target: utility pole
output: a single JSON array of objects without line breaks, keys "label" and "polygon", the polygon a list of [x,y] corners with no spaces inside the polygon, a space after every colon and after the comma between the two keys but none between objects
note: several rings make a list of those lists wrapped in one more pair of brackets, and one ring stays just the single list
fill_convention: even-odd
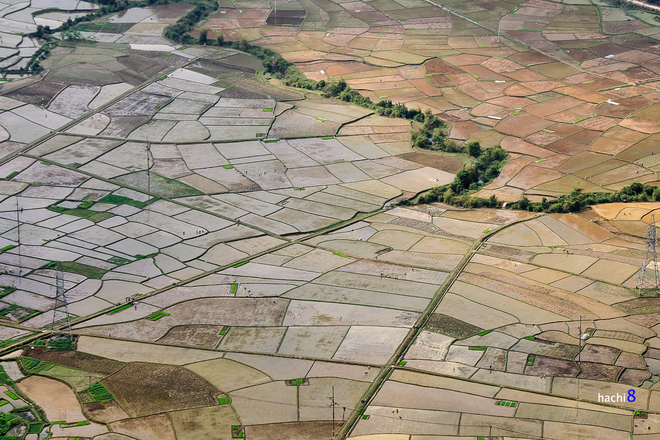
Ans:
[{"label": "utility pole", "polygon": [[18,195],[16,195],[16,209],[17,227],[17,231],[18,253],[18,266],[19,285],[21,278],[22,274],[21,255],[21,249],[20,226],[20,215],[19,202]]},{"label": "utility pole", "polygon": [[335,434],[335,407],[338,406],[337,401],[336,403],[335,398],[334,385],[332,388],[332,397],[328,397],[329,400],[331,400],[332,412],[332,425],[333,431],[332,436],[334,440]]},{"label": "utility pole", "polygon": [[[149,138],[147,138],[147,144],[146,148],[147,158],[147,167],[148,187],[148,195],[150,198],[150,155],[151,155]],[[148,218],[148,222],[150,222],[150,209],[148,205],[147,206]]]}]

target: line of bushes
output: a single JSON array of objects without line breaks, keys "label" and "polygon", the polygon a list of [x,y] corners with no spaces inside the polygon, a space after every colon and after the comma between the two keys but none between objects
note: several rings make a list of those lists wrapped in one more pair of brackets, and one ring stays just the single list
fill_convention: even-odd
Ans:
[{"label": "line of bushes", "polygon": [[[660,201],[660,187],[635,182],[615,192],[606,192],[588,193],[578,186],[574,187],[571,192],[551,200],[545,197],[539,202],[533,202],[524,196],[518,201],[506,204],[506,209],[548,213],[563,213],[578,212],[591,205],[622,202],[637,202]],[[503,204],[494,194],[489,198],[474,197],[469,194],[476,191],[466,190],[456,192],[453,188],[457,188],[461,170],[452,184],[436,187],[414,200],[403,201],[400,205],[413,205],[440,202],[450,205],[465,208],[502,208]]]}]

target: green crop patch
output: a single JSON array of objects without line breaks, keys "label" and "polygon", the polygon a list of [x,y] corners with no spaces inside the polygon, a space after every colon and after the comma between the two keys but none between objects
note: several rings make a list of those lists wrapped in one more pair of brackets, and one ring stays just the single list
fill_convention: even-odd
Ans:
[{"label": "green crop patch", "polygon": [[223,168],[228,169],[233,169],[234,167],[235,166],[228,164],[230,165],[223,165]]},{"label": "green crop patch", "polygon": [[235,268],[237,268],[244,265],[248,263],[248,261],[243,261],[245,262],[241,262],[233,266]]},{"label": "green crop patch", "polygon": [[7,246],[0,248],[0,253],[7,251],[16,247],[16,245],[7,245]]},{"label": "green crop patch", "polygon": [[135,257],[138,260],[143,259],[147,259],[156,257],[158,255],[157,251],[156,253],[146,254],[147,255],[141,254],[136,254]]},{"label": "green crop patch", "polygon": [[60,262],[56,261],[52,261],[42,266],[42,269],[49,269],[60,270],[63,272],[79,274],[91,279],[101,279],[108,271],[94,266],[71,261],[64,261]]},{"label": "green crop patch", "polygon": [[334,139],[334,136],[326,136],[321,138],[323,139],[321,140],[327,140]]},{"label": "green crop patch", "polygon": [[131,307],[132,305],[131,303],[127,303],[109,312],[110,315],[112,315],[116,313],[118,313]]},{"label": "green crop patch", "polygon": [[25,339],[30,337],[34,335],[34,333],[30,333],[30,334],[18,336],[18,337],[8,339],[1,341],[0,342],[0,348],[6,347],[7,346]]},{"label": "green crop patch", "polygon": [[130,198],[113,194],[111,194],[104,197],[97,202],[102,203],[113,204],[117,205],[126,204],[140,209],[144,208],[148,203],[149,205],[149,200],[144,202],[140,202]]},{"label": "green crop patch", "polygon": [[93,201],[84,201],[74,208],[68,208],[59,205],[67,200],[61,200],[56,203],[47,207],[48,210],[62,214],[70,215],[88,219],[92,221],[97,222],[107,219],[115,215],[111,213],[94,211],[89,209],[95,202]]},{"label": "green crop patch", "polygon": [[5,400],[4,400],[0,402],[0,407],[4,406],[5,405],[9,404],[9,402]]},{"label": "green crop patch", "polygon": [[480,333],[478,333],[478,336],[484,336],[492,332],[492,330],[486,330]]},{"label": "green crop patch", "polygon": [[37,374],[42,371],[51,369],[55,365],[52,363],[43,361],[27,357],[20,358],[22,364],[26,371],[32,374]]},{"label": "green crop patch", "polygon": [[225,405],[230,403],[230,401],[229,397],[225,397],[221,398],[218,398],[218,401],[219,405]]},{"label": "green crop patch", "polygon": [[86,420],[71,424],[62,425],[62,428],[71,428],[75,427],[82,426],[90,425],[91,423],[90,421]]},{"label": "green crop patch", "polygon": [[8,391],[4,393],[9,397],[14,400],[19,400],[19,397],[14,393],[10,391]]},{"label": "green crop patch", "polygon": [[269,142],[277,142],[280,140],[276,138],[272,138],[274,139],[265,139],[261,142],[271,143]]},{"label": "green crop patch", "polygon": [[349,258],[349,256],[345,254],[337,252],[333,252],[334,255],[337,255],[342,257]]},{"label": "green crop patch", "polygon": [[407,361],[401,361],[397,364],[400,366],[404,367],[407,363]]},{"label": "green crop patch", "polygon": [[234,294],[236,293],[238,288],[238,284],[237,283],[233,283],[231,284],[230,293]]},{"label": "green crop patch", "polygon": [[38,423],[36,424],[33,423],[29,425],[27,432],[29,434],[36,434],[40,433],[45,425],[46,424],[40,423]]},{"label": "green crop patch", "polygon": [[286,380],[285,383],[286,386],[308,386],[310,382],[309,383],[309,379],[305,378],[297,378],[299,379]]},{"label": "green crop patch", "polygon": [[527,366],[533,366],[535,358],[535,356],[533,355],[529,355],[527,359],[526,367]]},{"label": "green crop patch", "polygon": [[6,180],[10,180],[14,177],[18,175],[20,173],[17,171],[15,171],[6,176]]},{"label": "green crop patch", "polygon": [[0,311],[0,316],[4,316],[10,318],[10,319],[19,323],[31,318],[41,313],[39,311],[20,306],[14,304],[1,310]]},{"label": "green crop patch", "polygon": [[273,108],[264,108],[263,111],[266,112],[273,112]]},{"label": "green crop patch", "polygon": [[113,395],[100,383],[96,382],[82,392],[88,393],[92,399],[96,402],[108,402],[115,399]]},{"label": "green crop patch", "polygon": [[496,405],[501,406],[514,407],[514,409],[517,405],[517,403],[516,402],[508,401],[496,401]]},{"label": "green crop patch", "polygon": [[470,350],[479,351],[484,351],[488,348],[485,346],[471,346],[467,348]]},{"label": "green crop patch", "polygon": [[245,438],[244,429],[245,428],[241,425],[232,425],[231,430],[232,438]]},{"label": "green crop patch", "polygon": [[156,321],[166,316],[170,316],[170,314],[168,313],[162,312],[158,312],[154,314],[153,314],[148,317],[148,319],[152,321]]},{"label": "green crop patch", "polygon": [[115,256],[110,258],[107,261],[113,264],[119,265],[123,265],[131,262],[132,261],[121,257]]}]

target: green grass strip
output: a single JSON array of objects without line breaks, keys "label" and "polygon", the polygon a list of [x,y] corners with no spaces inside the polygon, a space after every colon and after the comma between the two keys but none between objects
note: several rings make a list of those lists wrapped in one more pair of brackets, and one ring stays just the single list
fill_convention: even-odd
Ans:
[{"label": "green grass strip", "polygon": [[480,336],[484,336],[488,334],[494,330],[487,330],[485,331],[484,331],[480,333],[477,334]]},{"label": "green grass strip", "polygon": [[9,402],[5,400],[5,401],[0,402],[0,407],[4,406],[5,405],[9,404]]},{"label": "green grass strip", "polygon": [[349,258],[349,256],[342,253],[337,252],[333,252],[334,255],[337,255],[342,257]]},{"label": "green grass strip", "polygon": [[544,132],[549,133],[553,133],[555,132],[547,129],[543,129]]},{"label": "green grass strip", "polygon": [[133,305],[129,303],[128,303],[114,310],[109,313],[111,315],[119,312],[131,307]]},{"label": "green grass strip", "polygon": [[237,268],[244,265],[248,263],[250,261],[243,261],[245,262],[241,262],[233,266],[235,268]]},{"label": "green grass strip", "polygon": [[12,249],[16,247],[16,245],[8,245],[2,248],[0,248],[0,253]]},{"label": "green grass strip", "polygon": [[584,117],[573,121],[573,124],[580,122],[587,119],[589,117]]},{"label": "green grass strip", "polygon": [[265,143],[273,142],[277,142],[280,140],[275,138],[273,139],[265,139],[261,142],[267,142]]},{"label": "green grass strip", "polygon": [[223,165],[223,168],[228,169],[233,169],[234,167],[235,166],[228,164],[230,165]]},{"label": "green grass strip", "polygon": [[238,287],[237,283],[232,283],[230,293],[236,293]]},{"label": "green grass strip", "polygon": [[18,400],[20,398],[17,395],[10,391],[7,391],[5,394],[9,397],[14,400]]},{"label": "green grass strip", "polygon": [[17,171],[15,171],[11,173],[6,177],[7,180],[11,180],[11,179],[19,174],[19,172]]},{"label": "green grass strip", "polygon": [[262,110],[265,112],[273,112],[273,108],[266,108]]},{"label": "green grass strip", "polygon": [[582,84],[587,84],[594,83],[594,80],[590,80],[592,81],[587,81]]},{"label": "green grass strip", "polygon": [[471,350],[480,351],[484,351],[488,348],[485,346],[471,346],[467,349]]},{"label": "green grass strip", "polygon": [[334,139],[334,136],[325,136],[327,137],[322,137],[322,140],[325,140]]},{"label": "green grass strip", "polygon": [[62,426],[62,428],[70,428],[74,427],[90,425],[91,423],[90,421],[86,420],[82,421],[81,421],[74,424],[66,425]]}]

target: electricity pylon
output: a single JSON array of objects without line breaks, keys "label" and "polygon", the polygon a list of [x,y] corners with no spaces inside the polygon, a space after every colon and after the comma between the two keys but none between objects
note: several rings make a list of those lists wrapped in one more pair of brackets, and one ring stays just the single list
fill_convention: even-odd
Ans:
[{"label": "electricity pylon", "polygon": [[[55,306],[53,310],[53,317],[50,336],[48,346],[54,345],[65,345],[59,341],[68,340],[67,346],[71,346],[72,342],[72,334],[70,320],[70,316],[68,310],[68,306],[65,293],[64,278],[58,264],[58,270],[56,274],[56,289]],[[61,331],[57,331],[55,326],[63,322],[67,327]]]},{"label": "electricity pylon", "polygon": [[651,214],[648,230],[646,250],[645,253],[644,260],[639,273],[638,288],[638,292],[640,297],[644,294],[654,293],[653,294],[660,293],[660,278],[659,274],[656,247],[657,241],[655,219],[654,214]]}]

